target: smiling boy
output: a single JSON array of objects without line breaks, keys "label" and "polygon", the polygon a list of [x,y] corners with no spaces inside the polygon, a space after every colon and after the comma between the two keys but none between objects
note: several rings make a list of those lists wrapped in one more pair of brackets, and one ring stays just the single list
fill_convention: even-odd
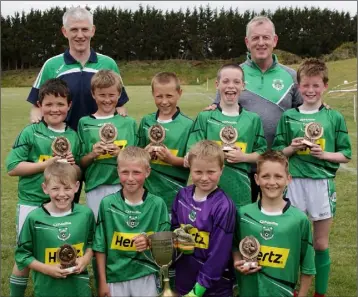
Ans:
[{"label": "smiling boy", "polygon": [[[71,145],[71,150],[65,157],[68,162],[75,167],[78,175],[80,175],[80,168],[74,163],[79,161],[80,146],[77,134],[64,122],[71,105],[71,99],[69,90],[66,83],[59,79],[50,79],[41,87],[37,104],[41,110],[43,117],[39,123],[29,125],[22,130],[16,139],[14,144],[6,160],[7,171],[10,176],[19,176],[17,213],[16,220],[16,232],[18,237],[27,216],[32,210],[38,208],[44,201],[48,199],[48,195],[42,191],[41,185],[44,180],[43,172],[49,165],[61,158],[57,156],[53,157],[53,153],[51,147],[52,143],[56,137],[62,136],[67,138]],[[25,268],[20,272],[15,263],[10,280],[10,292],[11,296],[24,296],[27,284],[29,269]]]}]

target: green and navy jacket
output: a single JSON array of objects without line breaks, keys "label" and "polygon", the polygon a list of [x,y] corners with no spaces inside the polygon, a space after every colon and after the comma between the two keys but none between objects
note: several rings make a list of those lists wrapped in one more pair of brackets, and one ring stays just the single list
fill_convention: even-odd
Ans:
[{"label": "green and navy jacket", "polygon": [[[296,71],[288,67],[278,63],[277,56],[273,54],[273,63],[271,67],[264,72],[262,72],[259,66],[251,59],[251,55],[247,54],[247,59],[244,63],[240,64],[244,72],[245,80],[245,89],[241,94],[239,98],[240,105],[248,111],[257,113],[260,117],[263,124],[264,134],[267,141],[268,148],[271,147],[275,134],[277,124],[283,112],[291,108],[297,107],[302,104],[302,98],[298,90],[296,75]],[[214,103],[220,103],[220,96],[218,91]]]}]

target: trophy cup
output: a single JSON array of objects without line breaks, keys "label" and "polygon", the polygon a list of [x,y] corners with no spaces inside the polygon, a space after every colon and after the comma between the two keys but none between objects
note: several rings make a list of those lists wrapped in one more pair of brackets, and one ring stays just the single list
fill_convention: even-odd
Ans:
[{"label": "trophy cup", "polygon": [[312,147],[314,145],[315,141],[322,137],[324,130],[320,123],[315,122],[311,122],[305,125],[305,135],[303,141],[302,139],[302,143],[308,146],[308,147]]},{"label": "trophy cup", "polygon": [[174,252],[174,236],[173,232],[169,231],[165,231],[161,232],[158,232],[148,236],[151,242],[150,249],[152,260],[144,253],[148,260],[157,265],[160,269],[159,273],[161,282],[161,285],[164,281],[163,288],[163,292],[158,296],[169,297],[175,297],[178,295],[173,291],[171,289],[169,283],[169,267],[172,263],[172,260]]},{"label": "trophy cup", "polygon": [[68,244],[63,244],[57,251],[57,256],[60,262],[61,269],[65,269],[67,271],[72,273],[74,270],[76,266],[77,251],[76,250],[73,246]]},{"label": "trophy cup", "polygon": [[51,147],[54,154],[61,157],[61,159],[57,161],[67,163],[66,155],[71,151],[71,145],[69,141],[66,137],[60,136],[61,137],[56,137],[52,143]]},{"label": "trophy cup", "polygon": [[164,146],[163,142],[165,138],[165,131],[164,127],[159,124],[155,124],[150,127],[148,131],[148,136],[150,140],[150,144],[149,144],[152,148],[152,150],[150,154],[151,155],[151,159],[154,160],[157,158],[155,152],[159,150],[160,150],[161,147],[165,147],[165,144]]},{"label": "trophy cup", "polygon": [[256,268],[258,264],[257,262],[257,258],[260,251],[260,245],[258,241],[255,237],[251,236],[247,236],[241,240],[239,246],[239,250],[243,258],[246,262],[245,262],[244,266],[251,268],[249,269]]},{"label": "trophy cup", "polygon": [[220,131],[220,138],[222,142],[222,149],[224,152],[228,152],[229,151],[234,150],[235,144],[236,141],[238,137],[238,133],[237,131],[234,127],[230,126],[225,126],[227,127],[223,127]]}]

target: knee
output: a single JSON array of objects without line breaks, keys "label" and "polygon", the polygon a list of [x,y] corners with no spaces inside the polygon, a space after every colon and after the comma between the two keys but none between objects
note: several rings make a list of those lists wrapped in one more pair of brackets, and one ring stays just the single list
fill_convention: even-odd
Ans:
[{"label": "knee", "polygon": [[24,270],[19,270],[16,264],[15,263],[12,271],[12,274],[19,277],[28,277],[29,275],[29,271],[31,271],[27,268],[22,269]]},{"label": "knee", "polygon": [[329,238],[316,238],[314,241],[314,249],[320,251],[322,251],[328,249],[329,244],[328,239]]}]

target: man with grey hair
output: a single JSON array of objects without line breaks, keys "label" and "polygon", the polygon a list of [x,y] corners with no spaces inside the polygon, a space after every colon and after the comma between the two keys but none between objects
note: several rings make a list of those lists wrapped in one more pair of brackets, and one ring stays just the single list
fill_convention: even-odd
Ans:
[{"label": "man with grey hair", "polygon": [[[90,83],[92,77],[99,69],[107,69],[112,70],[119,74],[119,70],[115,61],[109,57],[95,52],[90,46],[90,42],[95,33],[95,27],[93,24],[93,16],[91,12],[84,8],[80,7],[74,7],[67,10],[63,16],[63,21],[62,34],[68,39],[69,47],[64,53],[53,57],[47,60],[40,71],[28,97],[26,100],[33,104],[30,118],[33,123],[40,121],[42,116],[39,108],[37,104],[39,89],[44,82],[51,78],[60,78],[66,82],[70,88],[72,100],[72,106],[68,115],[67,122],[70,127],[76,131],[79,119],[83,116],[87,116],[96,112],[97,108],[95,101],[92,97]],[[123,105],[129,100],[124,87],[117,104],[117,110],[119,114],[126,115],[126,109]]]},{"label": "man with grey hair", "polygon": [[[277,57],[273,51],[277,44],[278,37],[275,33],[275,27],[271,20],[265,16],[256,16],[247,24],[246,31],[245,43],[249,52],[246,61],[240,65],[244,71],[245,79],[245,89],[241,94],[239,98],[239,105],[249,111],[257,113],[261,118],[268,147],[271,147],[275,134],[278,121],[285,110],[299,106],[303,102],[297,87],[296,71],[279,63]],[[251,183],[252,201],[256,202],[259,191],[259,187],[256,184],[254,177],[256,170],[255,164],[250,175]],[[220,102],[220,96],[217,91],[214,104],[205,109],[215,109]]]}]

